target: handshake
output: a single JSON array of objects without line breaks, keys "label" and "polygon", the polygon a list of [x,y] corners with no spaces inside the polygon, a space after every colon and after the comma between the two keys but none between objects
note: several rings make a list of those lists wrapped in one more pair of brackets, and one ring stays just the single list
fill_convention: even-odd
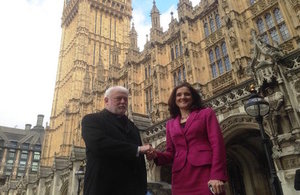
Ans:
[{"label": "handshake", "polygon": [[149,159],[149,161],[157,158],[157,151],[153,148],[151,144],[146,144],[142,146],[139,146],[139,150],[138,148],[140,154],[145,154],[147,159],[148,161]]}]

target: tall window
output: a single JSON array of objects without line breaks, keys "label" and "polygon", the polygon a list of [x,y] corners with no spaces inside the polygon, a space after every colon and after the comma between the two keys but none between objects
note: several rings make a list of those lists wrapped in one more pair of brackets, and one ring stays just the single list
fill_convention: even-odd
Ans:
[{"label": "tall window", "polygon": [[220,50],[218,46],[215,48],[215,50],[216,58],[219,71],[219,73],[221,76],[224,72],[223,64],[221,59]]},{"label": "tall window", "polygon": [[212,73],[212,77],[215,78],[217,77],[217,71],[215,62],[214,58],[214,54],[212,50],[209,52],[209,57],[211,65]]},{"label": "tall window", "polygon": [[268,28],[269,29],[273,27],[274,27],[274,22],[272,17],[270,13],[267,13],[265,16],[265,18]]},{"label": "tall window", "polygon": [[179,56],[178,45],[177,46],[176,44],[175,49],[176,58]]},{"label": "tall window", "polygon": [[214,11],[210,13],[212,14],[206,16],[203,20],[203,24],[204,32],[205,37],[209,36],[210,34],[215,32],[217,29],[221,28],[221,22],[220,17],[217,10]]},{"label": "tall window", "polygon": [[222,42],[220,46],[219,45],[215,46],[214,51],[212,48],[209,52],[209,57],[211,69],[212,77],[215,78],[225,73],[226,72],[231,70],[231,65],[229,59],[225,42]]},{"label": "tall window", "polygon": [[20,160],[19,163],[17,176],[20,177],[24,175],[25,174],[26,166],[27,162],[24,160]]},{"label": "tall window", "polygon": [[14,149],[9,149],[7,155],[6,164],[6,168],[5,173],[6,175],[10,175],[12,172],[15,159],[16,150]]},{"label": "tall window", "polygon": [[204,23],[204,28],[205,36],[206,38],[209,34],[208,24],[206,23]]},{"label": "tall window", "polygon": [[33,156],[33,160],[40,160],[40,152],[34,152]]},{"label": "tall window", "polygon": [[37,172],[38,170],[39,162],[32,162],[31,168],[32,172]]},{"label": "tall window", "polygon": [[182,66],[178,68],[178,69],[173,72],[173,82],[174,86],[176,86],[183,81],[187,80],[186,79],[186,76],[185,67],[183,64]]},{"label": "tall window", "polygon": [[224,41],[222,44],[222,50],[223,58],[225,65],[225,67],[226,71],[230,71],[231,69],[231,63],[230,63],[227,51],[226,43]]},{"label": "tall window", "polygon": [[145,66],[145,79],[147,79],[147,68]]},{"label": "tall window", "polygon": [[184,54],[183,53],[182,43],[180,41],[180,55]]},{"label": "tall window", "polygon": [[[289,39],[290,37],[288,29],[283,18],[279,9],[280,8],[275,8],[275,9],[265,14],[264,16],[257,19],[257,27],[260,35],[265,43],[271,44],[275,42],[280,43]],[[267,26],[268,29],[267,32],[264,26],[264,22]]]},{"label": "tall window", "polygon": [[171,59],[173,62],[174,58],[174,50],[175,49],[171,48]]},{"label": "tall window", "polygon": [[264,24],[262,19],[260,17],[257,21],[257,25],[259,32],[259,33],[263,33],[265,30]]},{"label": "tall window", "polygon": [[211,16],[209,20],[210,24],[210,28],[212,33],[215,32],[215,25],[214,20]]},{"label": "tall window", "polygon": [[274,9],[274,13],[276,20],[276,22],[279,23],[283,21],[283,18],[279,9],[280,8],[276,8]]},{"label": "tall window", "polygon": [[289,34],[288,30],[285,23],[283,23],[283,24],[279,26],[280,32],[283,39],[284,40],[286,40],[290,37]]},{"label": "tall window", "polygon": [[218,30],[221,26],[221,22],[220,19],[219,14],[216,14],[215,17],[216,25]]}]

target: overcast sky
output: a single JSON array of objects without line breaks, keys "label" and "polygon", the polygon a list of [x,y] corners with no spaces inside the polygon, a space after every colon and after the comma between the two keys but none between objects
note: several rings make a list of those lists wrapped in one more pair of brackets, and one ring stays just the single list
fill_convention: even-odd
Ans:
[{"label": "overcast sky", "polygon": [[[53,97],[61,35],[61,21],[63,1],[47,0],[0,0],[0,7],[1,28],[0,35],[0,126],[14,127],[24,129],[25,124],[29,124],[36,125],[37,115],[42,114],[45,116],[44,121],[44,126],[49,123]],[[138,34],[138,44],[141,51],[146,40],[146,34],[149,34],[149,30],[151,25],[150,12],[153,4],[153,0],[133,0],[133,21]],[[161,14],[161,24],[165,32],[171,19],[170,12],[174,11],[174,17],[177,17],[177,6],[178,0],[156,0],[156,5]],[[193,6],[198,4],[201,0],[192,0]]]}]

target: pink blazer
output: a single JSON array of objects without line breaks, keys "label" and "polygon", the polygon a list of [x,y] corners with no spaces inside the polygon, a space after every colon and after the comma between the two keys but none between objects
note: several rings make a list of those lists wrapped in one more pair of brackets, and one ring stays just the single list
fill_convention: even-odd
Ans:
[{"label": "pink blazer", "polygon": [[195,166],[211,165],[210,175],[207,176],[208,180],[215,179],[225,181],[227,180],[226,167],[226,153],[223,138],[218,121],[214,112],[211,108],[207,108],[199,110],[193,111],[190,115],[186,123],[184,128],[180,128],[180,118],[178,115],[175,119],[171,119],[167,122],[166,129],[166,139],[167,143],[165,152],[158,152],[158,157],[156,160],[156,165],[172,164],[172,172],[180,171],[185,165],[186,161]]}]

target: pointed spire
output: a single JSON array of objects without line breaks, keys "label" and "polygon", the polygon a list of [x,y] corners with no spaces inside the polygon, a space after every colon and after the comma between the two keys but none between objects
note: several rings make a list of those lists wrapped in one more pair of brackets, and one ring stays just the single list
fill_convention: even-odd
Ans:
[{"label": "pointed spire", "polygon": [[132,22],[131,34],[137,34],[136,30],[135,29],[134,22]]},{"label": "pointed spire", "polygon": [[155,13],[158,13],[159,15],[159,11],[157,7],[156,8],[156,4],[155,0],[153,0],[153,6],[151,11],[151,15]]},{"label": "pointed spire", "polygon": [[130,39],[131,49],[136,50],[138,50],[137,41],[137,33],[134,26],[134,22],[133,21],[132,26],[130,32]]}]

